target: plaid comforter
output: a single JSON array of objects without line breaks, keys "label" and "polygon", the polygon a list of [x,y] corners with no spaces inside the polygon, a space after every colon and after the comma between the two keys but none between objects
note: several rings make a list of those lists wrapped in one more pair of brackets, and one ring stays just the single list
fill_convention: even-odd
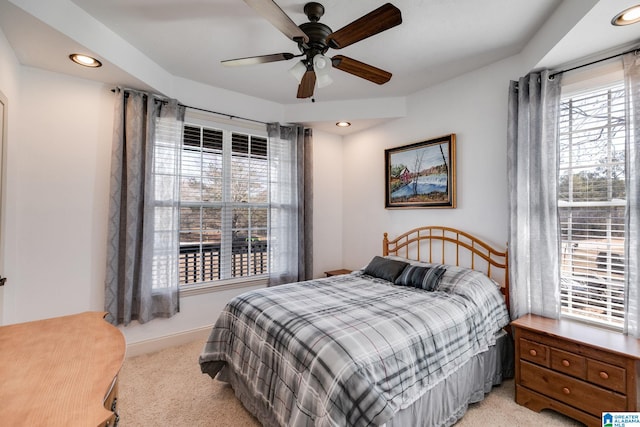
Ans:
[{"label": "plaid comforter", "polygon": [[401,286],[365,275],[361,272],[262,289],[245,293],[231,300],[217,321],[200,357],[201,370],[213,377],[226,365],[235,371],[273,413],[282,426],[364,426],[385,424],[398,410],[408,406],[462,364],[495,343],[494,333],[510,322],[505,305],[496,284],[480,272],[448,266],[438,288],[432,292]]}]

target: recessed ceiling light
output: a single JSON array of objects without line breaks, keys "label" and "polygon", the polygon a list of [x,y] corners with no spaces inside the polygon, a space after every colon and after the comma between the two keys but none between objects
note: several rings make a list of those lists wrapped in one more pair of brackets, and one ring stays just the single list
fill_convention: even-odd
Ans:
[{"label": "recessed ceiling light", "polygon": [[74,62],[78,64],[83,66],[96,68],[101,67],[102,63],[98,60],[92,57],[86,55],[74,53],[68,56]]},{"label": "recessed ceiling light", "polygon": [[342,121],[336,123],[336,126],[341,127],[348,127],[352,124],[350,122]]},{"label": "recessed ceiling light", "polygon": [[640,22],[640,5],[636,5],[625,10],[615,16],[611,21],[612,25],[619,26],[629,25],[635,23]]}]

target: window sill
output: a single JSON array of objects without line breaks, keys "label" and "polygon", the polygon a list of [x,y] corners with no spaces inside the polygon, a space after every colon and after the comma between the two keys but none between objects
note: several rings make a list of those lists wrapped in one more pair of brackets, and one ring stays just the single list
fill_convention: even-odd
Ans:
[{"label": "window sill", "polygon": [[209,282],[191,285],[181,285],[179,289],[180,296],[184,297],[230,290],[247,288],[259,286],[266,286],[268,282],[268,278],[265,274],[261,276],[254,276],[249,278],[231,279],[223,281],[213,282]]},{"label": "window sill", "polygon": [[585,315],[567,313],[566,311],[561,311],[560,318],[571,320],[585,324],[614,332],[623,333],[623,326],[592,318]]}]

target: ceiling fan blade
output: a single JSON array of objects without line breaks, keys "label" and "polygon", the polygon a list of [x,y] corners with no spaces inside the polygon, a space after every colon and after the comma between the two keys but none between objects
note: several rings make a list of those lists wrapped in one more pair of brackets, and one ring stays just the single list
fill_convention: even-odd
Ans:
[{"label": "ceiling fan blade", "polygon": [[221,61],[222,65],[229,66],[236,66],[251,65],[260,64],[279,61],[292,59],[295,55],[288,53],[277,53],[279,54],[274,54],[258,56],[241,58],[234,59]]},{"label": "ceiling fan blade", "polygon": [[316,80],[316,76],[314,71],[309,70],[305,72],[299,85],[297,94],[297,98],[308,98],[313,96],[314,89]]},{"label": "ceiling fan blade", "polygon": [[392,4],[388,3],[365,15],[333,33],[327,37],[327,42],[329,46],[336,49],[340,49],[396,26],[403,22],[400,10]]},{"label": "ceiling fan blade", "polygon": [[264,18],[267,20],[285,35],[292,40],[297,41],[302,38],[306,44],[310,39],[273,0],[244,0],[247,5],[248,5]]},{"label": "ceiling fan blade", "polygon": [[333,67],[380,85],[387,82],[391,79],[392,74],[386,71],[348,57],[341,55],[337,55],[332,58],[332,63]]}]

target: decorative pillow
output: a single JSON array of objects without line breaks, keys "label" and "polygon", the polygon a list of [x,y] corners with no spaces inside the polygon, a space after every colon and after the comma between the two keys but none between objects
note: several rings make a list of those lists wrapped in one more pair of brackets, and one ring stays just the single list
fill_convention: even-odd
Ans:
[{"label": "decorative pillow", "polygon": [[398,277],[395,282],[396,285],[409,286],[430,291],[437,289],[441,279],[446,270],[444,266],[436,265],[438,266],[425,267],[409,265],[402,272]]},{"label": "decorative pillow", "polygon": [[365,274],[392,282],[395,282],[396,279],[402,272],[408,264],[406,262],[384,258],[379,256],[375,256],[364,270],[364,274]]}]

